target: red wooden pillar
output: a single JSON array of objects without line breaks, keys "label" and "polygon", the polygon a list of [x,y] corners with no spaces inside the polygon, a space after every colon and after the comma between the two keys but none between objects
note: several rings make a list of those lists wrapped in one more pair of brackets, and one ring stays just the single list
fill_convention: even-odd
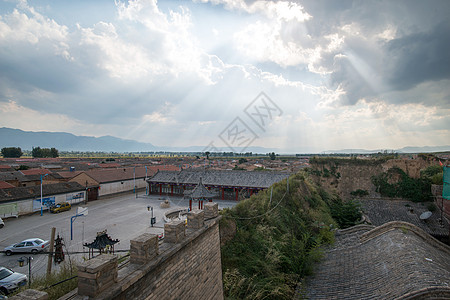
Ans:
[{"label": "red wooden pillar", "polygon": [[239,189],[235,188],[236,194],[236,201],[238,201],[238,190]]},{"label": "red wooden pillar", "polygon": [[221,191],[222,189],[221,199],[224,200],[224,189],[222,186]]},{"label": "red wooden pillar", "polygon": [[162,184],[160,184],[159,187],[159,194],[162,195]]},{"label": "red wooden pillar", "polygon": [[171,185],[171,196],[173,196],[173,185]]},{"label": "red wooden pillar", "polygon": [[198,200],[198,208],[201,209],[200,206],[201,208],[201,200]]},{"label": "red wooden pillar", "polygon": [[192,199],[189,199],[189,211],[192,211]]},{"label": "red wooden pillar", "polygon": [[250,189],[250,196],[254,195],[253,194],[253,189]]}]

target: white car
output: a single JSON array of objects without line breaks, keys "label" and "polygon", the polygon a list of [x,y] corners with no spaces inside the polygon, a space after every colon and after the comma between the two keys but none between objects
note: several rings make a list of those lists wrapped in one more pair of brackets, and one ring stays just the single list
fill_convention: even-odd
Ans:
[{"label": "white car", "polygon": [[0,218],[0,228],[3,228],[4,226],[4,220],[3,222],[2,218]]},{"label": "white car", "polygon": [[41,239],[37,238],[32,238],[22,241],[22,242],[11,245],[5,248],[4,249],[5,254],[9,256],[10,255],[14,253],[30,253],[35,254],[39,252],[44,251],[48,246],[49,248],[49,240],[45,241]]},{"label": "white car", "polygon": [[7,295],[13,292],[20,287],[26,285],[26,284],[28,280],[26,275],[19,273],[13,271],[9,269],[4,267],[0,267],[0,295]]}]

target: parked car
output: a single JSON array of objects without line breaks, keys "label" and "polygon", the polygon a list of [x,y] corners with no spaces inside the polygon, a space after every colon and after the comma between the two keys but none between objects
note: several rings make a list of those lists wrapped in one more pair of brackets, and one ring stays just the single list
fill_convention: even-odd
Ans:
[{"label": "parked car", "polygon": [[26,275],[19,273],[13,271],[9,269],[4,267],[0,267],[0,295],[7,295],[13,292],[20,287],[26,285],[28,280]]},{"label": "parked car", "polygon": [[4,226],[4,220],[3,222],[2,218],[0,218],[0,228],[3,228]]},{"label": "parked car", "polygon": [[50,212],[54,213],[58,213],[63,211],[67,211],[71,209],[71,204],[67,202],[62,202],[50,207]]},{"label": "parked car", "polygon": [[22,253],[22,252],[35,254],[41,251],[44,251],[48,246],[49,248],[49,241],[47,240],[45,241],[39,238],[32,238],[23,241],[19,243],[14,244],[4,248],[4,251],[6,255],[10,255],[14,253]]}]

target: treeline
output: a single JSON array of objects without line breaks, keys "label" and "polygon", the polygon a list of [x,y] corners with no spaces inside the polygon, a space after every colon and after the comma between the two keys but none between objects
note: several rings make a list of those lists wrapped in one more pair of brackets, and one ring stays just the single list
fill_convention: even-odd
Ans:
[{"label": "treeline", "polygon": [[1,154],[6,158],[18,158],[22,156],[23,154],[23,153],[20,147],[5,147],[1,149]]},{"label": "treeline", "polygon": [[[55,148],[47,148],[33,147],[31,154],[33,158],[54,158],[59,157],[59,151]],[[4,158],[19,158],[24,154],[21,148],[19,147],[5,147],[1,149],[1,153]]]},{"label": "treeline", "polygon": [[54,158],[59,157],[59,153],[57,149],[55,148],[47,148],[33,147],[32,152],[33,159],[34,158]]}]

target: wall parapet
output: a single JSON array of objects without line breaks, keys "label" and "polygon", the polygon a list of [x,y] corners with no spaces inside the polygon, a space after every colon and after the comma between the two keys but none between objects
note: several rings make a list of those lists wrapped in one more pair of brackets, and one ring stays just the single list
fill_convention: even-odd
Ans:
[{"label": "wall parapet", "polygon": [[[74,299],[83,299],[84,294],[93,299],[161,299],[169,298],[202,299],[223,299],[222,274],[220,252],[219,221],[221,216],[204,221],[204,211],[193,211],[188,214],[187,225],[182,221],[176,221],[165,224],[165,237],[162,243],[158,243],[157,236],[145,233],[130,241],[130,264],[119,270],[115,269],[113,284],[100,291],[89,295],[84,292],[80,293],[80,285],[78,294]],[[97,269],[102,269],[101,263],[97,262]],[[103,259],[101,254],[99,260]]]},{"label": "wall parapet", "polygon": [[395,299],[398,300],[416,300],[431,299],[435,300],[444,299],[450,299],[450,287],[434,286],[433,287],[429,287],[408,293],[398,298]]},{"label": "wall parapet", "polygon": [[348,228],[342,229],[340,229],[336,231],[336,235],[352,234],[352,233],[365,230],[365,231],[369,231],[374,229],[375,227],[374,225],[360,224]]}]

